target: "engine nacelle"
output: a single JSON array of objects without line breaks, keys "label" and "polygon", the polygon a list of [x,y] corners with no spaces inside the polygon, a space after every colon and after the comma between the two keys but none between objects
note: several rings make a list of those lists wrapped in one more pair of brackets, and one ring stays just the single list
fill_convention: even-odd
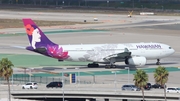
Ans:
[{"label": "engine nacelle", "polygon": [[132,57],[125,60],[125,64],[130,65],[140,66],[144,66],[146,63],[146,58],[141,56],[134,56],[136,57]]}]

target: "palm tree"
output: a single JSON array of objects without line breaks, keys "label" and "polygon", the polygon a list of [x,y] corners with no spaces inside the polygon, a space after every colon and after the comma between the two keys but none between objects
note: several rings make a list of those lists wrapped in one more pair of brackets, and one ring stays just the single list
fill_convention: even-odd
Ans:
[{"label": "palm tree", "polygon": [[14,66],[11,61],[10,61],[6,58],[2,58],[2,60],[0,62],[0,77],[3,77],[6,81],[7,79],[8,86],[9,100],[10,101],[11,101],[10,92],[10,86],[9,79],[13,74],[13,69],[10,67]]},{"label": "palm tree", "polygon": [[154,78],[156,83],[161,85],[161,87],[164,86],[164,91],[165,101],[166,101],[166,90],[165,83],[167,83],[169,74],[167,70],[166,71],[165,67],[159,66],[159,67],[155,69],[154,74]]},{"label": "palm tree", "polygon": [[134,75],[134,77],[133,81],[135,81],[135,85],[140,88],[141,88],[142,92],[143,100],[144,101],[144,87],[147,83],[148,79],[148,76],[145,71],[144,71],[140,69],[139,70],[138,69]]}]

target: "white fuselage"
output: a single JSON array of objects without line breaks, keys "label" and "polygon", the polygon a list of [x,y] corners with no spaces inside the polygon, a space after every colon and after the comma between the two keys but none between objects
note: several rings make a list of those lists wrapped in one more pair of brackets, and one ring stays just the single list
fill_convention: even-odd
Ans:
[{"label": "white fuselage", "polygon": [[[131,53],[131,56],[142,56],[146,58],[147,60],[150,59],[160,59],[168,56],[174,53],[174,49],[173,49],[168,45],[160,43],[154,43],[150,42],[152,43],[132,43],[114,44],[88,44],[82,45],[84,44],[78,45],[60,45],[62,46],[64,51],[68,51],[69,58],[65,60],[68,61],[81,61],[98,62],[108,62],[104,60],[104,58],[114,54],[123,53],[125,50],[126,47]],[[123,60],[116,60],[116,62],[120,62]]]}]

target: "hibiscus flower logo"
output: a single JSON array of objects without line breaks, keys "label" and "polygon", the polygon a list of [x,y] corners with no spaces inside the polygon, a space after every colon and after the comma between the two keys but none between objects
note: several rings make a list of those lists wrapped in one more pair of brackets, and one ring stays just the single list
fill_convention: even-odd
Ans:
[{"label": "hibiscus flower logo", "polygon": [[68,52],[66,51],[67,52],[63,52],[63,48],[58,46],[59,45],[52,45],[54,46],[48,45],[47,44],[48,53],[51,57],[59,59],[66,59],[70,56],[68,56]]},{"label": "hibiscus flower logo", "polygon": [[34,28],[29,24],[25,26],[27,34],[30,35],[32,35],[33,34]]}]

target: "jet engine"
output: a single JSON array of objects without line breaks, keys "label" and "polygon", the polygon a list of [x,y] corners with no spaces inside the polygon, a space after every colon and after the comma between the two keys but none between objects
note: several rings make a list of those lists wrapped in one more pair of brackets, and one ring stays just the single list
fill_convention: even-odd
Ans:
[{"label": "jet engine", "polygon": [[125,64],[130,65],[140,66],[144,66],[146,63],[146,58],[141,56],[133,56],[135,57],[128,58],[125,60]]}]

